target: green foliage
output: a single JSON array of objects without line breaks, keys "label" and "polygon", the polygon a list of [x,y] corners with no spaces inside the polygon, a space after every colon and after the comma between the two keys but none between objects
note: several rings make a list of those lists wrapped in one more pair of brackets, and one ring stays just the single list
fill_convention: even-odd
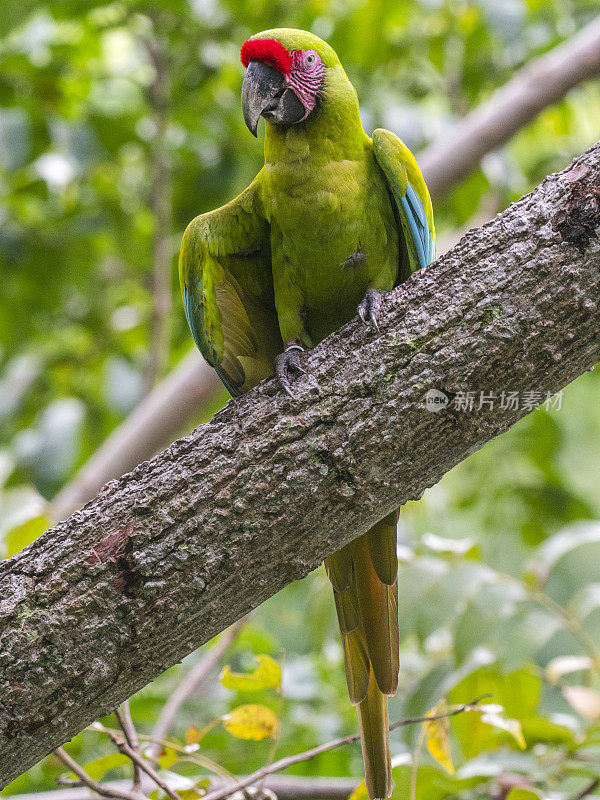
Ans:
[{"label": "green foliage", "polygon": [[[109,754],[82,765],[89,777],[97,781],[101,781],[106,775],[110,771],[126,764],[130,764],[128,757],[120,753],[109,753]],[[69,776],[76,780],[75,775]]]},{"label": "green foliage", "polygon": [[[31,3],[5,0],[0,13],[0,535],[5,556],[18,551],[47,527],[48,502],[136,404],[144,392],[151,341],[154,236],[162,236],[173,259],[173,310],[170,316],[168,370],[191,346],[175,279],[175,255],[183,228],[194,215],[226,202],[252,179],[262,161],[261,148],[246,131],[239,108],[239,45],[253,31],[284,25],[309,28],[332,41],[358,90],[366,128],[390,127],[418,151],[503,83],[521,66],[565,38],[598,12],[594,0],[495,2],[392,0],[309,0],[238,0],[98,3],[91,0]],[[510,789],[508,800],[533,800],[540,796],[575,796],[600,770],[600,525],[600,403],[600,377],[590,372],[566,389],[561,409],[539,409],[456,468],[400,516],[401,687],[391,704],[391,720],[426,713],[443,699],[452,706],[488,693],[482,708],[451,717],[437,759],[422,746],[420,725],[393,731],[395,798],[435,799],[499,797],[503,774],[522,776],[523,786]],[[348,702],[330,587],[322,570],[290,586],[256,611],[229,653],[223,686],[215,677],[183,706],[158,766],[185,800],[196,800],[217,767],[239,775],[261,767],[269,757],[290,755],[356,730],[356,715]],[[542,114],[435,207],[440,239],[508,204],[595,140],[600,123],[600,88],[591,81]],[[70,753],[98,780],[130,774],[102,730],[92,728],[69,744]],[[194,654],[133,697],[132,714],[141,734],[148,734],[187,666],[201,657]],[[275,740],[243,741],[216,722],[247,706],[263,707],[279,721]],[[339,747],[292,769],[309,775],[362,775],[359,747]],[[48,789],[64,768],[52,755],[11,785],[9,793]],[[152,193],[159,158],[171,173],[170,220],[159,231]],[[166,107],[152,97],[156,71],[149,47],[158,40],[165,45],[169,89]],[[457,774],[449,775],[438,758],[448,744]],[[281,649],[285,654],[281,692],[272,667]],[[198,421],[211,412],[199,408]]]}]

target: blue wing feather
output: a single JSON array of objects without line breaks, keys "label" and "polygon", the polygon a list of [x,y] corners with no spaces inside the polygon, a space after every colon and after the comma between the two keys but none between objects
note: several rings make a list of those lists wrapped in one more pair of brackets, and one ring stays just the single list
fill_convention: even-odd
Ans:
[{"label": "blue wing feather", "polygon": [[405,239],[408,251],[408,271],[424,268],[435,259],[435,235],[432,211],[428,191],[414,156],[401,140],[392,133],[382,129],[376,129],[373,134],[373,145],[375,157],[384,174],[400,219],[401,233]]},{"label": "blue wing feather", "polygon": [[195,342],[198,348],[210,364],[214,366],[216,360],[216,353],[204,335],[203,326],[203,305],[201,300],[202,294],[202,285],[199,280],[193,290],[186,283],[182,290],[184,308],[187,321]]},{"label": "blue wing feather", "polygon": [[410,198],[409,192],[415,193],[409,185],[407,193],[399,199],[406,216],[417,253],[420,268],[426,267],[427,263],[424,239],[420,228],[418,212],[414,208]]},{"label": "blue wing feather", "polygon": [[220,368],[217,355],[204,329],[204,316],[202,298],[202,282],[197,280],[195,290],[190,290],[187,285],[183,285],[182,292],[185,315],[196,345],[208,363],[212,366],[223,383],[233,397],[239,394],[239,387],[235,387]]},{"label": "blue wing feather", "polygon": [[433,254],[434,240],[428,225],[424,206],[412,186],[408,182],[407,192],[401,199],[402,206],[406,214],[416,248],[419,260],[420,268],[425,268],[433,259]]}]

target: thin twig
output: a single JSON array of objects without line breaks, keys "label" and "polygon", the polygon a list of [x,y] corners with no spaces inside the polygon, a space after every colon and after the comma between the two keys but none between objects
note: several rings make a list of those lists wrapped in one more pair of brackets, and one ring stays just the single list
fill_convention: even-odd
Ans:
[{"label": "thin twig", "polygon": [[151,342],[148,360],[146,379],[147,391],[151,390],[160,376],[168,358],[170,334],[169,319],[172,304],[171,287],[171,258],[169,240],[172,223],[172,171],[166,139],[171,93],[171,83],[168,54],[169,48],[167,39],[162,29],[162,14],[153,14],[152,18],[154,25],[153,33],[145,42],[154,71],[154,78],[149,88],[148,95],[155,125],[155,134],[151,143],[151,166],[153,175],[151,191],[151,203],[154,220],[153,251],[153,304],[151,326]]},{"label": "thin twig", "polygon": [[[115,715],[120,726],[127,740],[128,745],[137,753],[141,755],[137,733],[130,712],[129,701],[125,701],[122,707],[122,711],[118,709],[115,710]],[[142,772],[138,763],[133,761],[133,790],[137,791],[141,790],[142,782]]]},{"label": "thin twig", "polygon": [[[352,778],[310,777],[291,775],[272,775],[267,777],[265,787],[274,792],[279,800],[346,800],[351,793],[356,788],[357,780]],[[80,780],[76,786],[72,781],[67,788],[21,794],[11,796],[10,800],[90,800],[90,790]],[[108,781],[103,787],[125,789],[127,781]]]},{"label": "thin twig", "polygon": [[132,762],[137,763],[141,770],[149,776],[159,788],[163,790],[172,800],[182,800],[179,794],[172,790],[165,781],[161,778],[148,761],[131,748],[123,738],[110,731],[108,735],[119,751],[130,758]]},{"label": "thin twig", "polygon": [[[281,722],[283,713],[284,703],[283,678],[283,671],[285,659],[285,651],[281,649],[280,656],[280,677],[279,684],[277,688],[278,698],[278,708],[277,712],[278,724],[265,764],[266,767],[274,762],[276,753],[280,742],[281,730]],[[262,789],[262,782],[260,787]]]},{"label": "thin twig", "polygon": [[600,778],[597,777],[590,780],[588,784],[579,792],[572,797],[571,800],[583,800],[597,788],[600,784]]},{"label": "thin twig", "polygon": [[[202,682],[215,668],[226,651],[238,636],[243,626],[247,620],[247,616],[240,619],[224,632],[210,650],[194,665],[188,671],[164,704],[151,735],[152,739],[165,739],[170,731],[181,706],[197,689]],[[156,754],[156,747],[146,754]]]},{"label": "thin twig", "polygon": [[508,81],[466,116],[447,130],[417,158],[434,200],[446,194],[452,186],[464,179],[477,165],[485,154],[505,143],[545,108],[557,102],[572,88],[591,78],[595,78],[600,70],[600,16],[597,16],[584,28],[537,59],[531,60]]},{"label": "thin twig", "polygon": [[[224,768],[217,763],[198,752],[194,752],[190,753],[188,747],[181,745],[176,742],[170,741],[163,739],[155,739],[150,735],[138,734],[140,740],[158,745],[162,748],[169,748],[182,755],[181,760],[196,764],[212,772],[231,784],[235,782],[234,776]],[[108,728],[100,723],[96,722],[92,728],[96,731],[100,731],[110,736],[120,736],[120,731],[114,729]]]},{"label": "thin twig", "polygon": [[531,597],[552,614],[561,619],[566,627],[580,643],[587,652],[592,661],[592,665],[591,669],[597,673],[600,666],[600,655],[593,642],[585,632],[580,621],[549,596],[539,589],[535,588],[526,587],[528,593]]},{"label": "thin twig", "polygon": [[425,727],[422,727],[419,733],[412,760],[411,766],[409,800],[415,800],[416,796],[418,766],[422,748],[425,738]]},{"label": "thin twig", "polygon": [[[593,642],[585,632],[580,621],[543,591],[536,587],[524,586],[525,590],[529,598],[544,608],[551,614],[561,620],[566,629],[570,631],[590,657],[592,661],[591,669],[597,673],[600,668],[600,655]],[[498,571],[497,576],[503,582],[523,588],[523,584],[512,576]]]},{"label": "thin twig", "polygon": [[64,765],[74,773],[84,785],[94,792],[104,797],[111,798],[115,800],[147,800],[143,793],[135,791],[128,791],[102,785],[90,777],[80,765],[60,746],[53,752]]},{"label": "thin twig", "polygon": [[[286,757],[266,766],[228,786],[217,789],[206,794],[202,800],[222,800],[236,792],[260,781],[267,775],[284,770],[291,766],[311,759],[323,753],[343,745],[352,743],[360,739],[360,734],[353,734],[348,736],[338,738],[301,753]],[[466,704],[457,707],[449,711],[440,714],[406,718],[390,725],[389,730],[391,731],[404,726],[446,718],[471,710],[487,695],[483,695]]]}]

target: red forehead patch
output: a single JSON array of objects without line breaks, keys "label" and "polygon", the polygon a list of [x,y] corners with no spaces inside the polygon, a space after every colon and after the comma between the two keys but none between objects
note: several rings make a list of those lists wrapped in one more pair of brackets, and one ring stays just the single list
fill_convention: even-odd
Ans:
[{"label": "red forehead patch", "polygon": [[243,66],[246,68],[251,60],[259,60],[269,64],[281,72],[286,76],[291,71],[293,63],[292,57],[281,43],[273,39],[259,39],[255,40],[248,40],[242,45],[240,56]]}]

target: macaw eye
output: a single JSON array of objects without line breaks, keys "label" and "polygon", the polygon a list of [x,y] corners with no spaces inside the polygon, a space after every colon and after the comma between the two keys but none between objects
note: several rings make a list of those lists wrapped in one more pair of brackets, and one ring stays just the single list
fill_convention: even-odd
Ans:
[{"label": "macaw eye", "polygon": [[306,63],[309,65],[313,64],[315,60],[315,55],[313,54],[309,54],[306,59]]}]

